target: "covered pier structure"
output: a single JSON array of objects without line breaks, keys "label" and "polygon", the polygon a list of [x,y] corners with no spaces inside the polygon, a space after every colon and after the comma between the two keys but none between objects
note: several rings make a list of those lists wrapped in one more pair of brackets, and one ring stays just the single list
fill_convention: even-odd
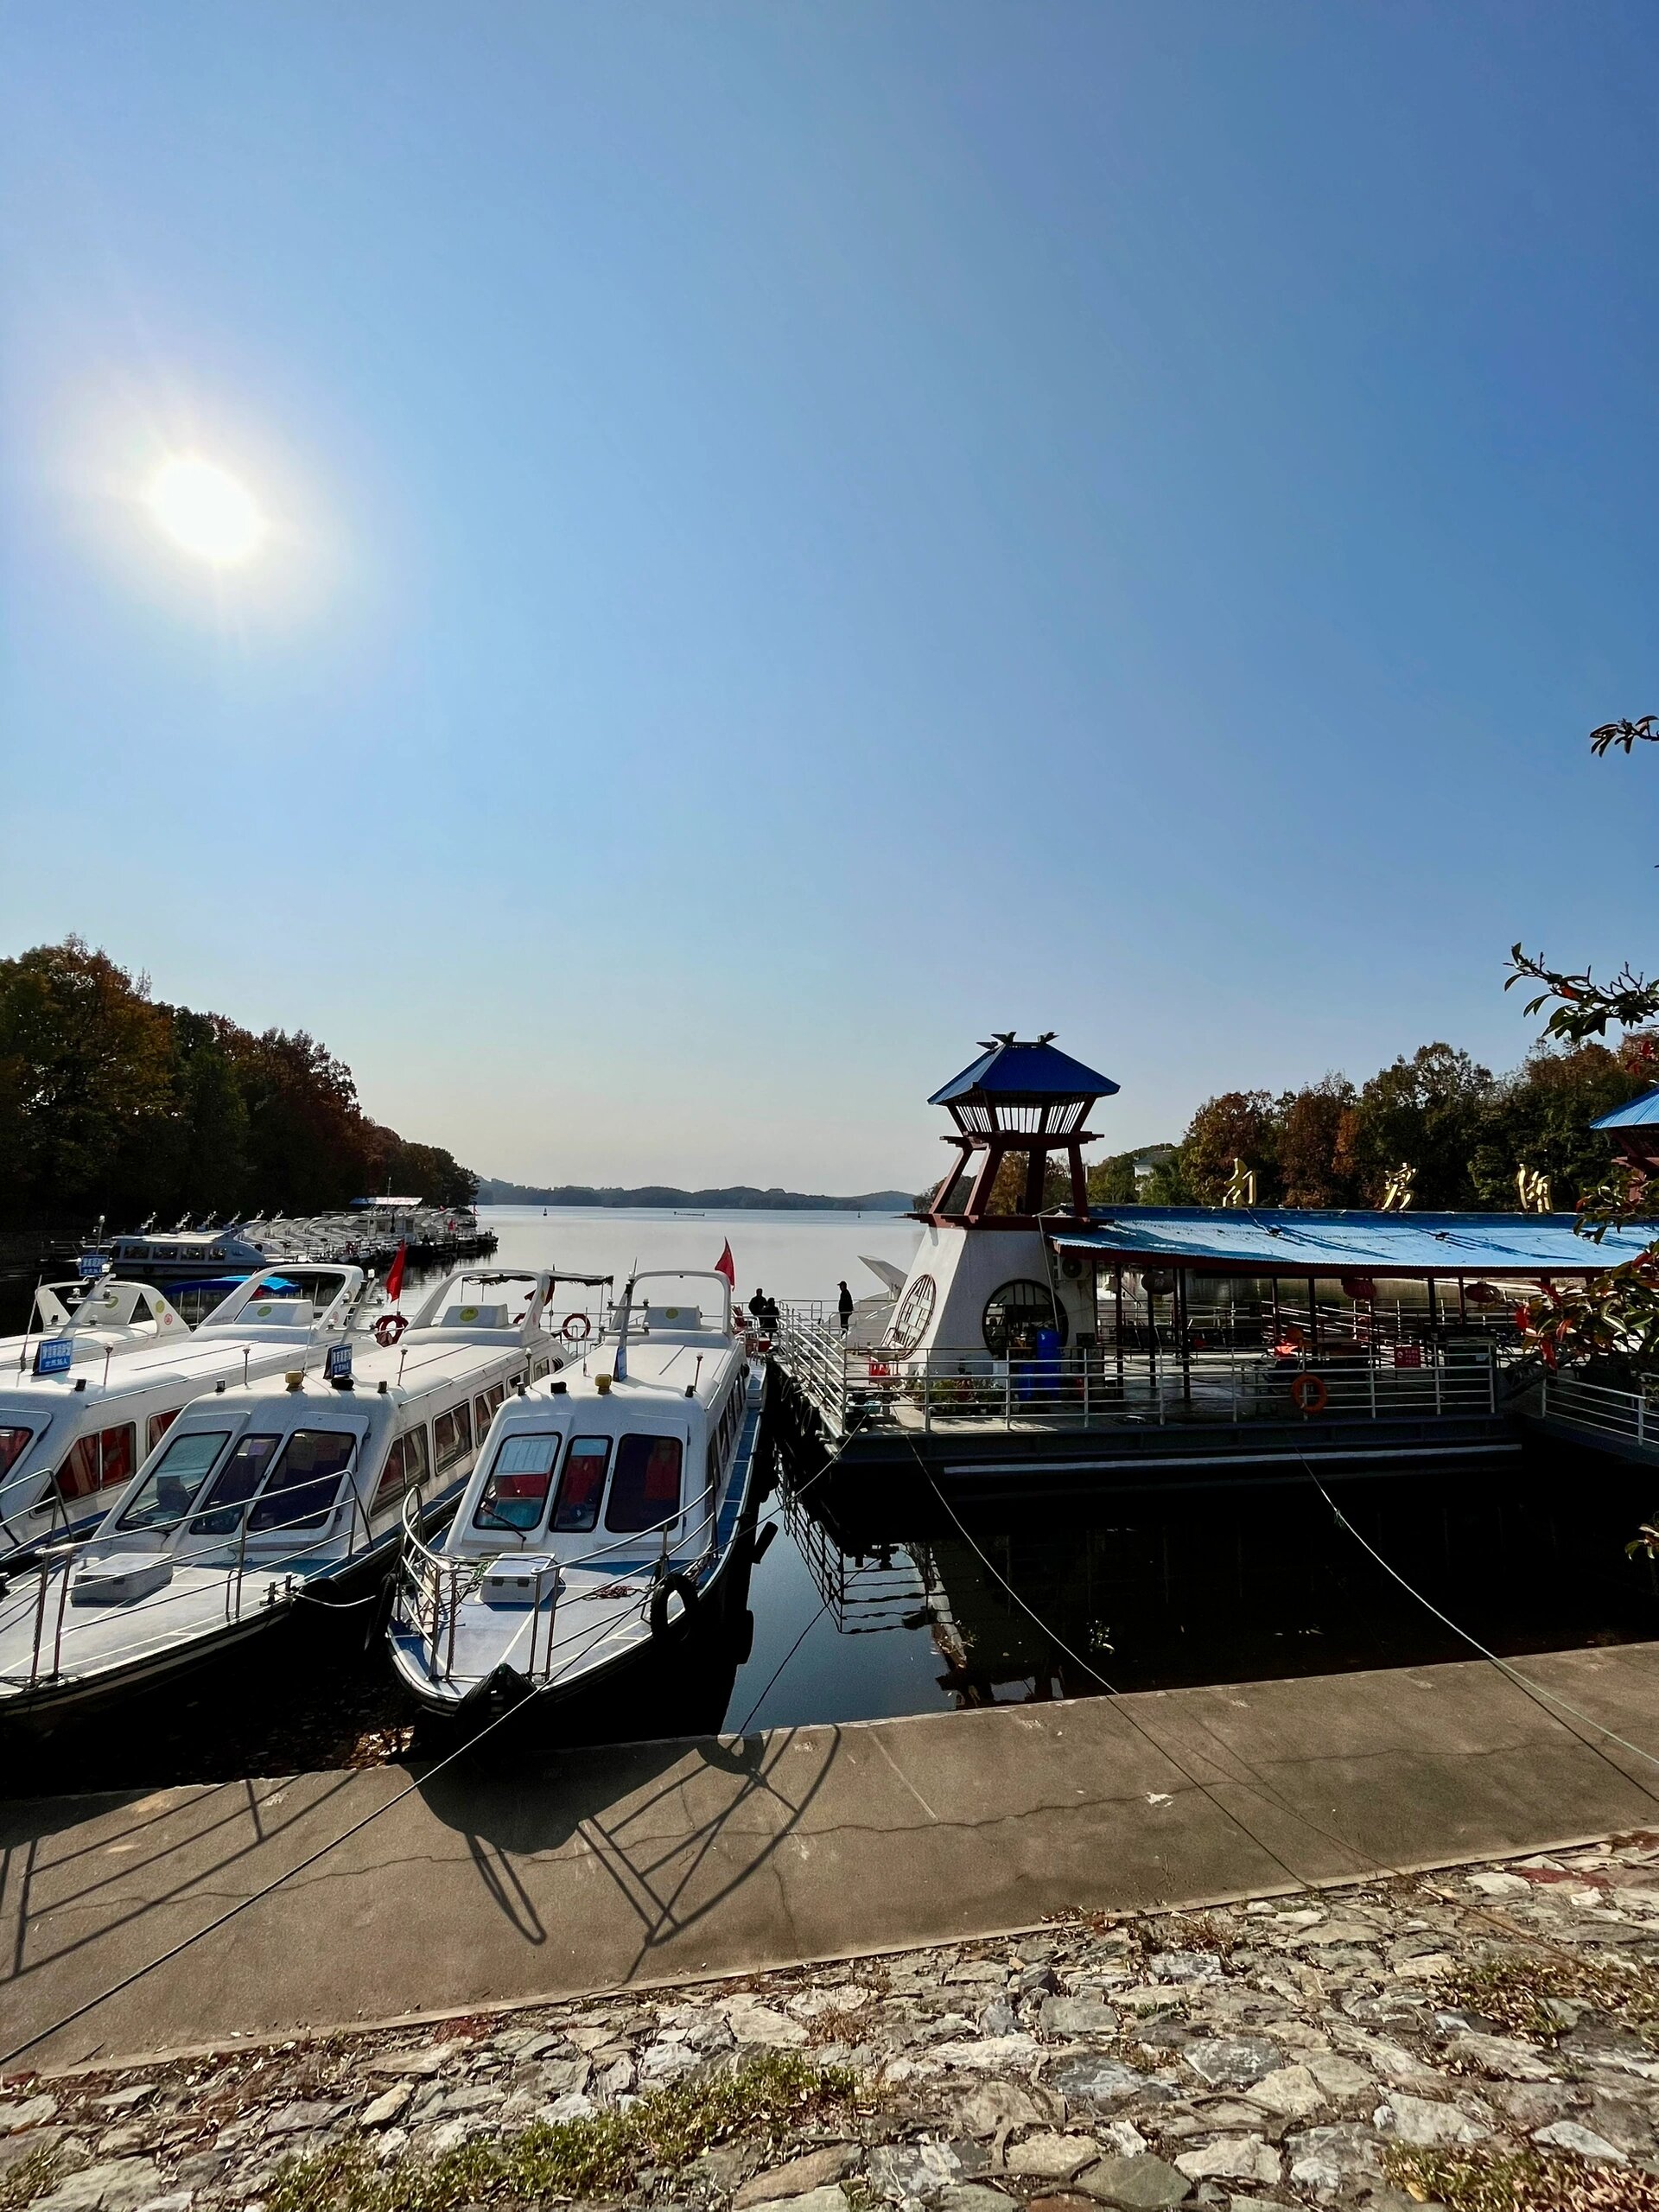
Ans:
[{"label": "covered pier structure", "polygon": [[1304,1479],[1308,1463],[1347,1474],[1421,1471],[1425,1459],[1488,1460],[1521,1449],[1518,1306],[1545,1285],[1580,1281],[1636,1256],[1648,1241],[1638,1230],[1611,1230],[1600,1243],[1579,1234],[1573,1215],[1309,1211],[1263,1207],[1177,1208],[1127,1205],[1040,1222],[1046,1283],[1027,1282],[1016,1304],[1001,1290],[987,1301],[979,1342],[904,1342],[900,1308],[885,1344],[860,1349],[810,1319],[785,1316],[775,1347],[784,1440],[807,1465],[835,1459],[838,1478],[911,1466],[955,1484],[1022,1488],[1035,1476],[1077,1476],[1105,1487],[1160,1488],[1238,1480]]}]

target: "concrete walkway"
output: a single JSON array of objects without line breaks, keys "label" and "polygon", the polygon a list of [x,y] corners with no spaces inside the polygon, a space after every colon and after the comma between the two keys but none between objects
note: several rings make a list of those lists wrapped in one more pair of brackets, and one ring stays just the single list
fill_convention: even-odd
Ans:
[{"label": "concrete walkway", "polygon": [[[515,1770],[466,1761],[423,1785],[327,1859],[17,2062],[62,2065],[96,2055],[145,2053],[276,2030],[452,2010],[645,1981],[681,1980],[1021,1927],[1063,1908],[1194,1904],[1659,1827],[1659,1769],[1548,1712],[1485,1662],[1077,1701],[560,1755]],[[3,2050],[43,2029],[251,1893],[407,1784],[400,1770],[16,1804],[4,1808]],[[1659,1644],[1535,1657],[1523,1671],[1659,1757]]]}]

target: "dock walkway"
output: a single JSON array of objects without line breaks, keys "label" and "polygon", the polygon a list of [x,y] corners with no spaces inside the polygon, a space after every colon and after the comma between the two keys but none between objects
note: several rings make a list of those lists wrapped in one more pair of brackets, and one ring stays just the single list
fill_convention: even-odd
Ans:
[{"label": "dock walkway", "polygon": [[[1659,1827],[1659,1765],[1551,1711],[1492,1666],[1478,1662],[578,1751],[527,1764],[464,1762],[425,1783],[321,1862],[29,2054],[33,2065],[177,2048],[292,2028],[467,2010],[564,1993],[740,1972],[1032,1925],[1058,1910],[1197,1904]],[[254,1892],[407,1787],[404,1771],[386,1769],[130,1795],[12,1803],[2,1810],[5,2045],[41,2031]],[[1659,1759],[1659,1643],[1535,1657],[1526,1674]]]}]

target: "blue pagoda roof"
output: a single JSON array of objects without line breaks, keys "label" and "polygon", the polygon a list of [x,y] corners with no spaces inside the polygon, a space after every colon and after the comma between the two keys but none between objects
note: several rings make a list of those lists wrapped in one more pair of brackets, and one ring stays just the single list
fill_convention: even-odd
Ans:
[{"label": "blue pagoda roof", "polygon": [[1590,1128],[1598,1130],[1612,1129],[1659,1124],[1659,1090],[1655,1090],[1592,1122]]},{"label": "blue pagoda roof", "polygon": [[1592,1274],[1626,1262],[1648,1247],[1653,1225],[1610,1230],[1601,1243],[1575,1234],[1576,1216],[1567,1214],[1296,1210],[1259,1207],[1218,1209],[1122,1205],[1093,1211],[1091,1229],[1057,1230],[1052,1240],[1058,1247],[1105,1255],[1132,1264],[1164,1263],[1209,1271],[1292,1275],[1536,1276],[1541,1274]]},{"label": "blue pagoda roof", "polygon": [[995,1096],[1035,1100],[1055,1097],[1103,1096],[1116,1094],[1121,1086],[1056,1048],[1048,1037],[1021,1044],[1010,1036],[995,1038],[976,1061],[930,1097],[929,1104],[941,1105],[977,1091]]}]

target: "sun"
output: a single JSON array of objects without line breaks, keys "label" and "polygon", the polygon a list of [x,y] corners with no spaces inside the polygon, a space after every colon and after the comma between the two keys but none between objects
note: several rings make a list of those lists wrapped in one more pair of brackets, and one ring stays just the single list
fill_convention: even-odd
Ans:
[{"label": "sun", "polygon": [[165,462],[150,483],[145,500],[152,518],[162,532],[183,550],[217,565],[236,565],[251,558],[267,536],[267,521],[246,488],[227,472],[196,455],[176,455]]}]

